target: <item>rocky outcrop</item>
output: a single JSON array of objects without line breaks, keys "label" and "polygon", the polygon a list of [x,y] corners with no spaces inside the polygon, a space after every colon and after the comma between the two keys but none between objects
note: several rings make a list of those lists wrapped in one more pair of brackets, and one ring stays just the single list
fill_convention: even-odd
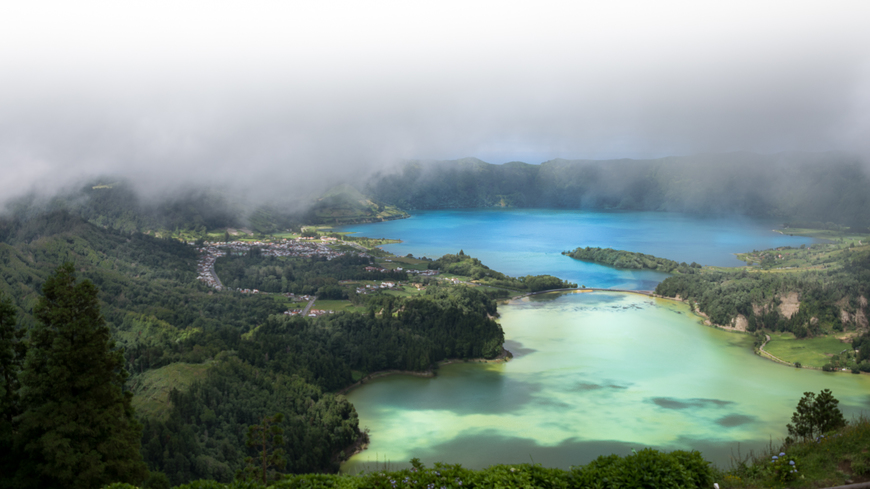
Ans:
[{"label": "rocky outcrop", "polygon": [[779,310],[781,315],[787,319],[789,319],[798,312],[800,305],[798,292],[792,292],[780,297],[780,301]]}]

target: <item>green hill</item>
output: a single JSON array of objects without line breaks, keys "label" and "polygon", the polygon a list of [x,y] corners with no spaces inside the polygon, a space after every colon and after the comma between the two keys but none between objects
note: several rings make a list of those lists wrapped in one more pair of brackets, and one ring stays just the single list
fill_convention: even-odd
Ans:
[{"label": "green hill", "polygon": [[314,224],[344,224],[373,222],[405,218],[409,215],[395,206],[387,205],[371,200],[350,185],[342,184],[327,191],[316,201],[306,216],[306,222]]}]

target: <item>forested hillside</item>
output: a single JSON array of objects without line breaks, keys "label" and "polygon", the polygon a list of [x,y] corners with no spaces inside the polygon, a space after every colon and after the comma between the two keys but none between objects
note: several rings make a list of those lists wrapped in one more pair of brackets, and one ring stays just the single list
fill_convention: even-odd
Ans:
[{"label": "forested hillside", "polygon": [[229,482],[252,453],[245,445],[244,429],[277,412],[283,413],[284,448],[288,456],[287,470],[296,473],[334,471],[350,445],[362,436],[354,408],[342,396],[331,393],[352,383],[355,376],[385,369],[427,370],[444,358],[494,357],[502,352],[503,332],[491,318],[496,312],[496,304],[483,293],[470,287],[430,285],[414,298],[373,292],[355,299],[364,312],[347,312],[315,318],[290,317],[284,314],[286,299],[278,293],[292,291],[344,295],[353,292],[353,286],[340,286],[339,281],[350,277],[405,279],[405,272],[364,272],[371,259],[354,254],[333,259],[297,258],[278,260],[256,254],[220,260],[229,281],[253,279],[266,290],[274,280],[277,294],[247,294],[215,290],[196,279],[197,254],[194,247],[174,239],[163,239],[109,227],[102,228],[62,209],[48,214],[0,220],[0,293],[9,298],[18,318],[16,328],[29,332],[40,323],[33,313],[43,285],[60,263],[71,262],[79,280],[91,280],[98,290],[99,304],[113,338],[124,353],[123,365],[132,374],[126,382],[144,425],[141,450],[150,470],[164,473],[172,485],[204,477]]},{"label": "forested hillside", "polygon": [[[701,273],[668,277],[657,286],[655,293],[663,296],[681,298],[707,316],[710,322],[748,331],[789,332],[799,339],[830,334],[853,338],[852,346],[856,350],[863,348],[859,354],[830,359],[831,368],[851,368],[870,372],[870,325],[867,318],[870,313],[867,298],[870,293],[870,252],[864,247],[858,250],[833,244],[813,245],[818,251],[815,256],[826,256],[826,261],[820,265],[811,257],[812,266],[804,269],[779,269],[768,271],[750,268],[733,271],[705,271]],[[778,255],[780,261],[788,260],[787,251],[799,252],[803,250],[783,250]]]},{"label": "forested hillside", "polygon": [[408,280],[408,273],[390,270],[378,271],[366,271],[364,266],[371,265],[370,259],[350,254],[329,260],[322,258],[299,260],[291,260],[268,256],[260,256],[255,252],[248,255],[240,256],[231,255],[216,261],[215,269],[225,285],[233,289],[257,289],[261,291],[275,293],[313,294],[325,299],[348,299],[348,291],[338,285],[340,280]]},{"label": "forested hillside", "polygon": [[304,222],[314,224],[327,223],[339,225],[343,224],[379,221],[406,218],[408,214],[395,206],[373,201],[349,185],[343,184],[327,191],[313,203],[304,216]]},{"label": "forested hillside", "polygon": [[865,195],[869,176],[856,157],[840,153],[807,154],[803,153],[784,153],[769,155],[746,153],[729,153],[665,158],[650,160],[551,160],[538,165],[515,162],[495,166],[473,158],[450,161],[407,163],[395,171],[379,174],[368,183],[367,192],[372,198],[407,210],[430,209],[497,207],[647,210],[684,212],[702,214],[732,214],[839,223],[843,225],[867,227],[870,223],[870,199]]}]

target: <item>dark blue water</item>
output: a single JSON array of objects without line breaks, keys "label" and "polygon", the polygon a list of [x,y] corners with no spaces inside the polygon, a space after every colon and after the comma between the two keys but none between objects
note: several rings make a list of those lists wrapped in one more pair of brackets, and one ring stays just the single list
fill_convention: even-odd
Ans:
[{"label": "dark blue water", "polygon": [[774,231],[779,225],[778,221],[749,219],[744,217],[706,218],[675,213],[651,212],[612,212],[536,209],[472,209],[465,210],[417,211],[409,219],[344,227],[339,230],[355,232],[362,236],[401,239],[403,243],[384,246],[385,250],[401,255],[436,257],[461,250],[479,259],[489,267],[512,276],[550,274],[585,286],[645,290],[651,289],[668,275],[656,272],[620,270],[563,257],[560,252],[578,247],[606,247],[650,254],[682,262],[716,266],[740,266],[744,263],[736,259],[735,253],[785,246],[798,246],[815,242],[809,238],[787,236]]}]

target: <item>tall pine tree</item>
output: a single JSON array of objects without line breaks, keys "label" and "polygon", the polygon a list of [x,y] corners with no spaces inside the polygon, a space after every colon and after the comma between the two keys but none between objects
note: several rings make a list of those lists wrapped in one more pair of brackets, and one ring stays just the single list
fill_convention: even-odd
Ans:
[{"label": "tall pine tree", "polygon": [[[18,465],[13,449],[14,434],[13,421],[21,412],[19,397],[20,384],[18,378],[23,362],[26,350],[26,345],[23,341],[25,330],[17,328],[17,311],[8,298],[0,295],[0,474],[12,474]],[[8,487],[4,478],[0,478],[0,487]]]},{"label": "tall pine tree", "polygon": [[16,447],[23,459],[14,478],[18,487],[48,487],[93,488],[117,481],[135,483],[141,482],[148,473],[140,453],[141,425],[134,419],[130,393],[122,390],[128,374],[123,368],[123,354],[116,349],[99,308],[97,288],[88,280],[76,283],[73,265],[68,263],[58,268],[42,287],[43,296],[33,311],[39,322],[31,331],[29,348],[21,377],[21,403],[24,411],[19,418]]}]

